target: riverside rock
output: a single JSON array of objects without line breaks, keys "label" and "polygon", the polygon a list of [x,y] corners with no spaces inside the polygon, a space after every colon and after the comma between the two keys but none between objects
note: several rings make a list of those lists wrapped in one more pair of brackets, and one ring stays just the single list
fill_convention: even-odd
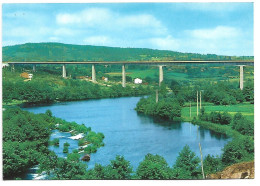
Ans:
[{"label": "riverside rock", "polygon": [[90,160],[90,156],[91,155],[87,154],[85,155],[80,159],[83,161],[89,161]]}]

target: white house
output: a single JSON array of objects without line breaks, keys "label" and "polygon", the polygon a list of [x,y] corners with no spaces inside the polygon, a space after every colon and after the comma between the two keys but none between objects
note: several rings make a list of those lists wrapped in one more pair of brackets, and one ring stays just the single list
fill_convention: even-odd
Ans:
[{"label": "white house", "polygon": [[2,68],[8,67],[10,65],[7,63],[2,63]]},{"label": "white house", "polygon": [[141,84],[142,83],[142,79],[136,78],[135,80],[134,78],[134,83],[137,84]]}]

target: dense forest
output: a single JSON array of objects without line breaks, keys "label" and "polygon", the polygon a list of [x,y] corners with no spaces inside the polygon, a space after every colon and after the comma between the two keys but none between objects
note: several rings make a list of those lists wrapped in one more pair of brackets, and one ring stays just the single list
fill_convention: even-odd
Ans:
[{"label": "dense forest", "polygon": [[24,80],[18,77],[13,79],[3,79],[3,102],[6,103],[16,100],[22,101],[30,103],[51,103],[55,101],[65,101],[82,100],[102,98],[109,98],[127,96],[137,96],[149,94],[152,90],[150,86],[145,86],[141,85],[133,87],[127,85],[124,89],[120,84],[110,86],[110,87],[103,86],[86,81],[71,79],[61,79],[60,77],[58,83],[54,81],[47,81],[47,79],[35,80],[27,82],[23,81]]},{"label": "dense forest", "polygon": [[253,56],[224,56],[212,54],[185,53],[163,50],[157,50],[142,48],[130,48],[108,47],[99,46],[83,45],[77,45],[57,43],[28,43],[24,44],[11,46],[6,46],[2,48],[3,62],[18,61],[149,61],[172,60],[243,60],[247,61],[249,60],[253,60]]}]

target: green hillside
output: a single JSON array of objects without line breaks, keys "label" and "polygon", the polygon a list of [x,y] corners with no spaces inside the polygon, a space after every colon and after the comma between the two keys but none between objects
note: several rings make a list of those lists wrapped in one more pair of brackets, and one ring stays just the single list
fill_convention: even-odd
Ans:
[{"label": "green hillside", "polygon": [[253,60],[253,56],[223,56],[212,54],[205,54],[207,55],[192,53],[185,53],[163,50],[157,50],[141,48],[130,48],[108,47],[101,46],[81,45],[77,45],[57,43],[28,43],[24,44],[11,46],[6,46],[2,48],[3,62],[18,61],[149,61],[172,60]]}]

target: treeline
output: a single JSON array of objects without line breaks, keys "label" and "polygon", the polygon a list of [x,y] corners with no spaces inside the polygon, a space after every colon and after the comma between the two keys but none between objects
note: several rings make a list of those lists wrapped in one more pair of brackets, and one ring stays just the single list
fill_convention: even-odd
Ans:
[{"label": "treeline", "polygon": [[254,123],[251,121],[247,119],[240,113],[236,113],[232,119],[232,116],[226,112],[212,112],[209,114],[205,113],[204,109],[203,107],[199,116],[199,119],[204,121],[208,121],[213,123],[223,125],[227,125],[231,126],[231,128],[237,131],[243,135],[254,136]]},{"label": "treeline", "polygon": [[50,103],[56,101],[64,101],[81,100],[103,98],[108,98],[128,96],[137,96],[149,94],[151,91],[151,87],[142,85],[134,87],[127,86],[124,88],[120,85],[112,85],[111,87],[107,87],[96,84],[90,82],[70,79],[61,80],[61,85],[51,82],[47,82],[42,80],[36,81],[34,80],[27,82],[18,79],[16,80],[3,80],[3,102],[7,103],[13,100],[19,100],[31,103]]},{"label": "treeline", "polygon": [[157,50],[141,48],[130,48],[108,47],[101,46],[81,45],[77,45],[57,43],[28,43],[24,44],[11,46],[6,46],[2,48],[3,54],[3,61],[147,61],[174,60],[245,60],[243,61],[253,60],[254,56],[223,56],[219,55],[211,54],[185,53],[163,50]]},{"label": "treeline", "polygon": [[[63,180],[72,180],[77,179],[84,180],[88,179],[101,180],[107,180],[140,179],[144,180],[173,179],[201,179],[203,178],[201,170],[200,158],[195,153],[190,150],[189,146],[185,145],[173,165],[169,165],[162,156],[150,154],[148,153],[140,163],[134,172],[131,162],[128,161],[122,156],[117,155],[114,160],[111,160],[110,164],[104,166],[96,163],[94,169],[87,169],[87,165],[82,163],[79,159],[79,155],[76,150],[72,153],[68,154],[67,159],[59,158],[53,153],[44,159],[44,163],[40,165],[40,171],[44,171],[48,174],[48,179]],[[235,163],[247,161],[252,161],[254,158],[254,145],[252,140],[248,137],[235,139],[227,143],[223,149],[223,154],[220,156],[207,155],[203,160],[205,176],[221,171],[226,167]]]},{"label": "treeline", "polygon": [[137,104],[135,110],[138,112],[157,117],[168,120],[181,120],[181,110],[184,103],[184,99],[181,97],[176,96],[173,94],[168,94],[167,91],[165,84],[162,84],[159,90],[158,91],[158,102],[156,102],[156,96],[154,93],[153,95],[146,98],[141,98]]},{"label": "treeline", "polygon": [[252,105],[254,102],[254,84],[253,80],[247,80],[247,81],[244,86],[243,90],[240,90],[237,83],[233,83],[228,81],[214,82],[210,82],[208,83],[205,81],[198,82],[193,85],[194,86],[182,84],[174,80],[172,81],[167,84],[168,86],[176,96],[181,97],[187,102],[193,101],[196,102],[197,96],[197,90],[200,95],[200,90],[203,103],[204,102],[208,102],[213,103],[216,105],[232,105],[245,102],[250,102]]}]

